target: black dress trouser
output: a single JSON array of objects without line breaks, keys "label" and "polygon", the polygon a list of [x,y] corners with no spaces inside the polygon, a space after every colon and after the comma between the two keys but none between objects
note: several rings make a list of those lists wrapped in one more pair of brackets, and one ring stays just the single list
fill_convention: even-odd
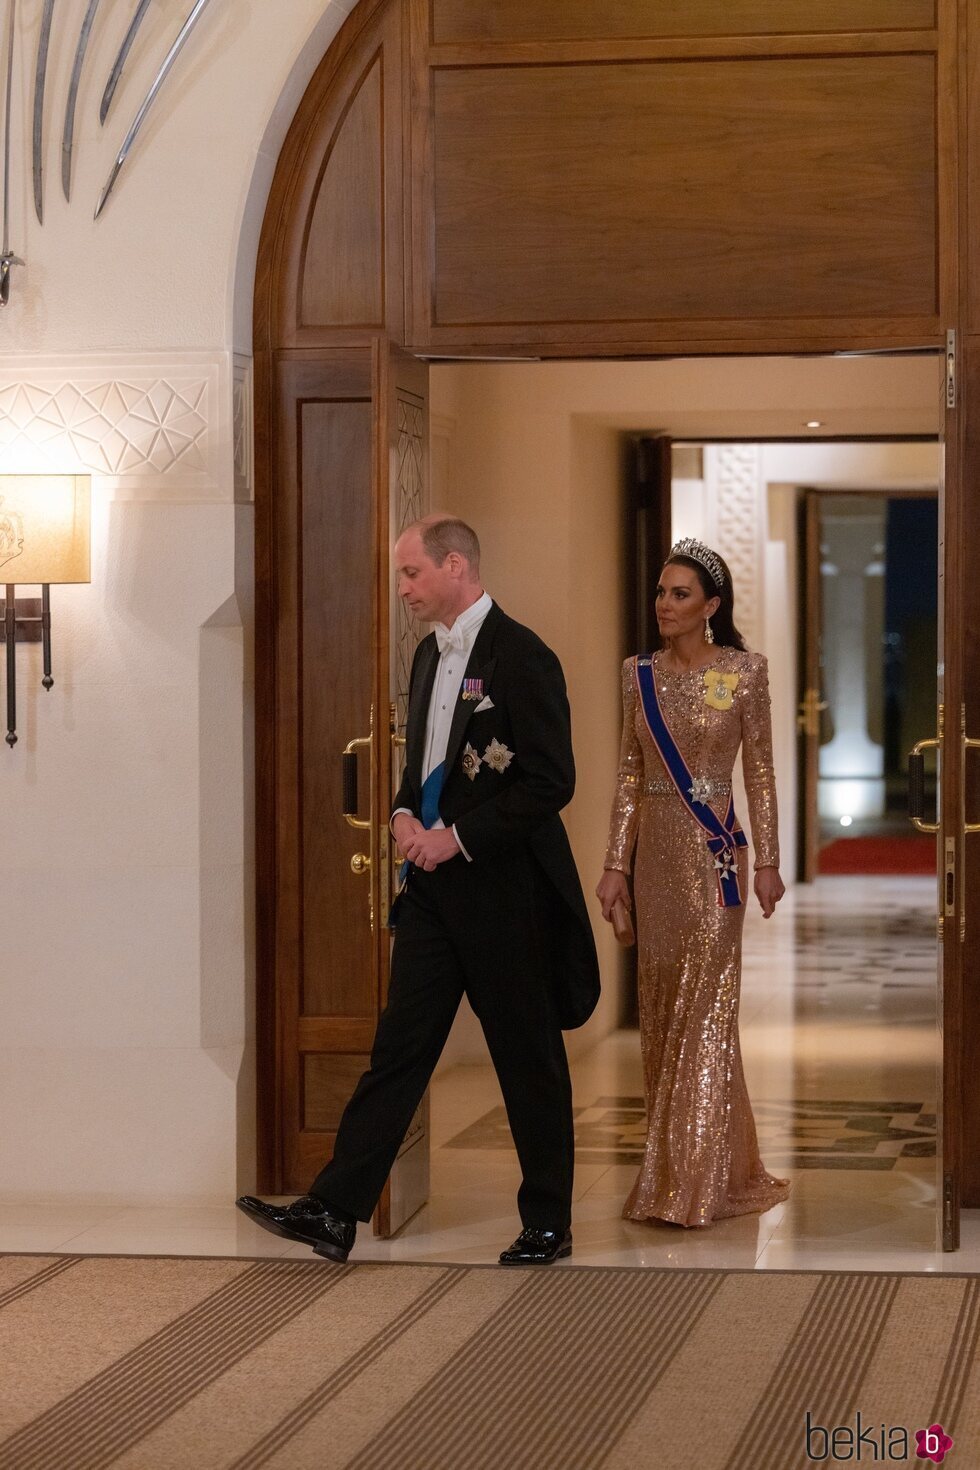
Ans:
[{"label": "black dress trouser", "polygon": [[387,1006],[380,1019],[367,1072],[362,1077],[342,1116],[332,1160],[315,1179],[309,1192],[362,1221],[369,1220],[449,1034],[464,993],[480,1021],[501,1089],[523,1176],[517,1203],[525,1227],[562,1230],[570,1223],[574,1149],[571,1086],[563,1040],[550,989],[548,947],[552,923],[544,875],[531,855],[519,851],[514,860],[486,867],[458,856],[429,873],[413,868],[400,904]]}]

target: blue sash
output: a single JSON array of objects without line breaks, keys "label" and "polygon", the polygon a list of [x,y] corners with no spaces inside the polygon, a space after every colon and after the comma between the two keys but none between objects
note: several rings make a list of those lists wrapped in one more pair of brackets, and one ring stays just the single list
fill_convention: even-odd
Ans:
[{"label": "blue sash", "polygon": [[[431,771],[423,784],[421,795],[421,810],[420,819],[427,830],[432,828],[439,817],[439,803],[445,776],[445,762],[443,761]],[[406,882],[412,864],[406,859],[401,864],[398,880],[400,893]],[[389,927],[395,927],[389,918]]]},{"label": "blue sash", "polygon": [[695,820],[707,835],[706,845],[713,858],[717,876],[719,906],[736,907],[742,904],[737,858],[738,849],[747,847],[747,840],[735,817],[733,797],[730,797],[725,820],[721,820],[706,801],[694,799],[694,779],[667,724],[659,703],[652,661],[636,658],[634,662],[636,679],[645,719],[649,732],[679,795]]}]

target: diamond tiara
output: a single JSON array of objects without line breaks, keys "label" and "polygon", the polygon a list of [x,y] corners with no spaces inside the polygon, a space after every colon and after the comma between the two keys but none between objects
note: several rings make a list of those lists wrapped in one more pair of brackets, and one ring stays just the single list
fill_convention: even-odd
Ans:
[{"label": "diamond tiara", "polygon": [[720,589],[724,584],[724,572],[720,557],[702,542],[694,538],[687,537],[676,543],[671,547],[668,557],[683,556],[697,562],[707,570],[716,586]]}]

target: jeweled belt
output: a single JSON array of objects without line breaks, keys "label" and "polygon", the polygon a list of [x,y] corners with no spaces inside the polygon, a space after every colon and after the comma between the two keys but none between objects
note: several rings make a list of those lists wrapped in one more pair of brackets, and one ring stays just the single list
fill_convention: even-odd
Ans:
[{"label": "jeweled belt", "polygon": [[[698,794],[710,799],[727,796],[731,791],[731,781],[715,780],[700,777],[697,782]],[[659,795],[676,794],[677,789],[673,782],[666,778],[655,778],[649,780],[645,783],[644,790],[649,793]]]}]

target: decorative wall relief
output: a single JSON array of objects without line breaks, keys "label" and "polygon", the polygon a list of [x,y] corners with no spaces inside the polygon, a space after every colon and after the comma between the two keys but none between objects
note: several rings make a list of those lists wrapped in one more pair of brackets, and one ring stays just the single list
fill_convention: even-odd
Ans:
[{"label": "decorative wall relief", "polygon": [[729,565],[735,587],[735,621],[750,647],[758,647],[762,616],[760,601],[762,589],[765,512],[761,449],[759,445],[737,443],[706,446],[704,463],[709,505],[714,507],[713,544]]},{"label": "decorative wall relief", "polygon": [[[424,404],[412,395],[400,391],[396,398],[398,435],[393,520],[393,541],[412,523],[425,515],[428,507],[425,481]],[[414,653],[423,631],[402,600],[395,595],[393,652],[394,656],[393,685],[398,731],[404,731],[407,714],[409,680]]]},{"label": "decorative wall relief", "polygon": [[22,375],[23,363],[0,359],[0,453],[9,469],[20,471],[56,469],[91,473],[107,483],[114,498],[127,500],[230,501],[235,495],[247,501],[251,493],[251,371],[246,358],[233,366],[226,354],[188,354],[182,362],[171,356],[121,360],[78,357],[31,361],[28,377]]}]

